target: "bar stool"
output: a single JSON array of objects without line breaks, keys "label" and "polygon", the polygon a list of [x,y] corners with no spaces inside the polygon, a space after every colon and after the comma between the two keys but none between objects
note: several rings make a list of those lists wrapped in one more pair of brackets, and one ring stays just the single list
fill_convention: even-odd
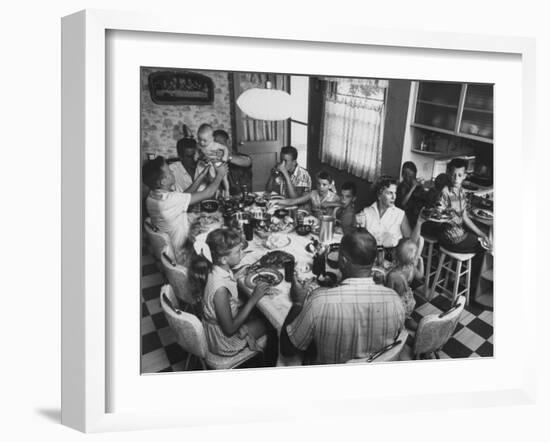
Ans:
[{"label": "bar stool", "polygon": [[[450,252],[440,245],[439,252],[439,261],[438,265],[430,293],[430,299],[432,299],[437,288],[441,289],[442,292],[451,296],[451,300],[454,304],[455,299],[462,294],[465,294],[467,306],[469,304],[469,300],[471,277],[471,261],[475,254],[473,253],[460,253]],[[454,276],[453,291],[447,289],[447,282],[450,276]],[[466,280],[465,288],[459,291],[460,285],[460,281],[463,276]],[[443,268],[446,272],[445,278],[440,279]],[[462,271],[463,263],[466,270]],[[440,283],[444,280],[444,284]],[[453,270],[453,264],[455,264],[454,268]]]},{"label": "bar stool", "polygon": [[424,241],[427,245],[422,252],[422,256],[425,260],[425,277],[424,292],[424,296],[427,300],[430,292],[430,281],[432,277],[436,275],[436,270],[432,270],[433,259],[437,257],[438,251],[434,246],[438,243],[437,238],[426,235],[422,235]]}]

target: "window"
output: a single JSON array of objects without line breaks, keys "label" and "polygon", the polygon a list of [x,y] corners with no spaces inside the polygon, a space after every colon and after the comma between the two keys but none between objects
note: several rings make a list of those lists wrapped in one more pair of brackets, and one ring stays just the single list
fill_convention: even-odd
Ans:
[{"label": "window", "polygon": [[388,86],[388,80],[354,79],[345,79],[327,78],[325,82],[320,159],[324,162],[338,169],[346,171],[356,176],[372,181],[381,173],[383,131],[385,112],[386,91]]},{"label": "window", "polygon": [[305,76],[290,76],[290,91],[292,102],[292,112],[290,122],[290,144],[295,147],[298,151],[299,162],[305,167],[307,163],[308,119],[308,105],[309,83],[309,77]]}]

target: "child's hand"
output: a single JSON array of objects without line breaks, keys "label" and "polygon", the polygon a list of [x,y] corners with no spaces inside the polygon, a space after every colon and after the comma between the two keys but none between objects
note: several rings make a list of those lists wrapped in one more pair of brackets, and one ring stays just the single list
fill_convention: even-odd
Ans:
[{"label": "child's hand", "polygon": [[268,283],[264,282],[259,282],[254,289],[251,297],[257,302],[258,301],[264,296],[268,293],[270,286]]},{"label": "child's hand", "polygon": [[307,296],[309,290],[307,285],[303,282],[298,279],[295,274],[293,277],[293,280],[291,290],[291,298],[294,303],[299,305],[303,305]]},{"label": "child's hand", "polygon": [[283,161],[281,161],[277,166],[277,170],[284,174],[287,174],[288,172],[285,166],[285,162]]}]

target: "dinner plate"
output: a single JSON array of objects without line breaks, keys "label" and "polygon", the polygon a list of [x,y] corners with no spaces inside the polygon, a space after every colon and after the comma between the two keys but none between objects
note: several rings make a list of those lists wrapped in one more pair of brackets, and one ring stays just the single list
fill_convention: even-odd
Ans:
[{"label": "dinner plate", "polygon": [[430,210],[425,210],[422,214],[422,215],[426,220],[427,221],[438,223],[445,223],[451,220],[453,215],[449,214],[445,213],[445,214],[438,212],[438,217],[434,217],[433,214],[436,213],[434,210],[428,209]]},{"label": "dinner plate", "polygon": [[493,220],[493,212],[490,211],[485,209],[473,209],[472,213],[477,217],[481,219],[489,220]]},{"label": "dinner plate", "polygon": [[260,281],[265,280],[271,286],[275,286],[279,284],[283,279],[283,275],[278,271],[274,269],[270,268],[260,268],[253,271],[246,276],[245,280],[245,284],[248,288],[253,289]]},{"label": "dinner plate", "polygon": [[285,234],[278,233],[274,233],[269,236],[266,241],[266,246],[270,249],[275,250],[273,249],[278,249],[286,247],[291,243],[291,240],[289,236]]}]

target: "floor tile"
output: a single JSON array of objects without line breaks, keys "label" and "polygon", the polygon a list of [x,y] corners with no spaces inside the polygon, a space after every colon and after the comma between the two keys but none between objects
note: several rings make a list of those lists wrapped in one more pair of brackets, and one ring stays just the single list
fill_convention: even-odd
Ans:
[{"label": "floor tile", "polygon": [[162,347],[160,339],[156,331],[143,335],[142,336],[142,348],[141,346],[142,355],[149,353],[158,349]]},{"label": "floor tile", "polygon": [[145,301],[148,301],[155,298],[159,298],[162,285],[158,285],[143,289],[142,290],[142,296]]},{"label": "floor tile", "polygon": [[[146,303],[142,302],[141,307],[141,309],[142,317],[146,317],[150,315],[150,313],[147,307]],[[142,333],[143,335],[143,332]]]},{"label": "floor tile", "polygon": [[466,358],[470,356],[473,352],[473,351],[457,340],[452,336],[443,348],[443,351],[452,358]]},{"label": "floor tile", "polygon": [[163,348],[160,348],[154,351],[143,355],[141,359],[141,373],[156,373],[170,366],[171,365]]},{"label": "floor tile", "polygon": [[175,364],[182,361],[186,358],[187,354],[176,342],[165,347],[164,348],[169,361],[170,361],[170,364]]},{"label": "floor tile", "polygon": [[151,314],[151,318],[155,325],[156,329],[161,329],[169,326],[168,322],[165,315],[163,311],[160,312],[155,314]]},{"label": "floor tile", "polygon": [[453,338],[457,340],[466,346],[472,351],[476,351],[479,346],[486,341],[481,337],[469,329],[468,327],[465,327],[453,335]]},{"label": "floor tile", "polygon": [[476,318],[474,315],[469,312],[465,310],[463,310],[461,314],[459,319],[459,323],[466,325]]},{"label": "floor tile", "polygon": [[156,331],[156,329],[155,325],[153,321],[149,315],[148,315],[141,318],[141,322],[140,326],[141,334],[142,336],[150,333]]},{"label": "floor tile", "polygon": [[492,357],[493,355],[493,345],[487,341],[481,345],[476,351],[477,354],[484,357]]},{"label": "floor tile", "polygon": [[162,307],[161,307],[159,298],[157,298],[146,302],[147,307],[151,315],[162,312]]},{"label": "floor tile", "polygon": [[150,274],[142,277],[141,280],[141,287],[142,291],[145,289],[163,284],[165,280],[164,281],[164,276],[160,273],[153,273],[155,274]]},{"label": "floor tile", "polygon": [[493,334],[493,327],[489,324],[482,320],[478,318],[474,318],[471,322],[467,324],[467,327],[478,335],[484,339],[490,338]]},{"label": "floor tile", "polygon": [[489,311],[483,311],[478,317],[487,323],[492,326],[493,324],[493,312]]},{"label": "floor tile", "polygon": [[142,277],[154,274],[159,273],[159,270],[156,264],[157,263],[149,263],[151,264],[142,265],[141,269],[141,273]]}]

